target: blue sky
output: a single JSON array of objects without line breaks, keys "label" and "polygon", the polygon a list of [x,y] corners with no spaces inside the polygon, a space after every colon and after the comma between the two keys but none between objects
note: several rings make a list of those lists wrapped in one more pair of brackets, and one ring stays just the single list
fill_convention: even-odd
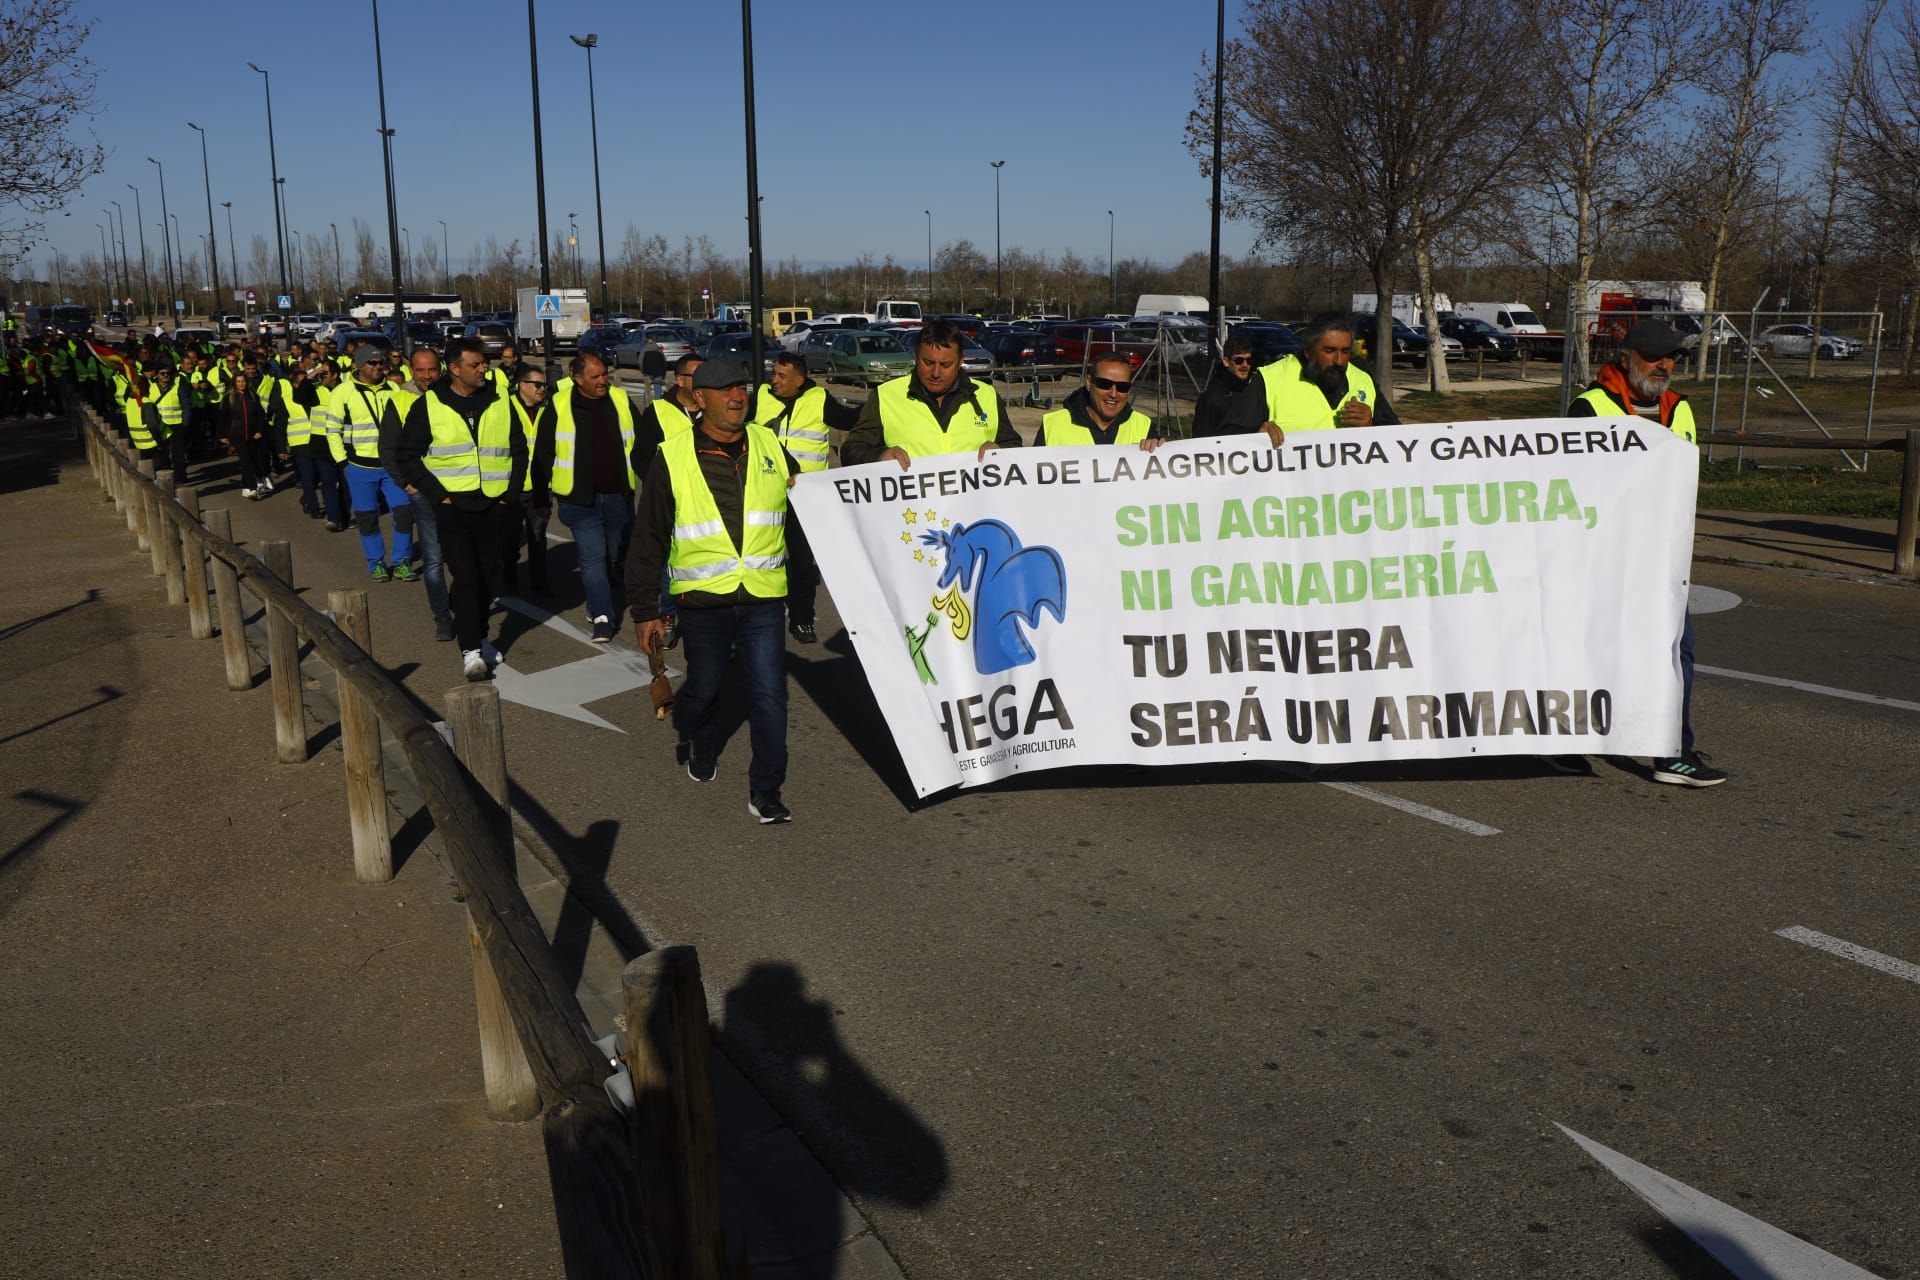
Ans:
[{"label": "blue sky", "polygon": [[[1108,208],[1117,210],[1116,254],[1170,261],[1207,245],[1206,185],[1180,140],[1202,54],[1211,49],[1213,5],[1205,0],[969,0],[961,5],[857,0],[760,0],[754,11],[765,244],[769,260],[847,262],[868,251],[912,264],[925,259],[927,208],[937,244],[964,237],[992,253],[995,205],[990,160],[1001,159],[1004,243],[1105,262]],[[165,164],[169,205],[193,250],[208,221],[194,121],[206,127],[221,258],[227,258],[224,200],[231,200],[240,256],[273,227],[262,84],[249,59],[271,71],[278,153],[292,227],[314,234],[361,217],[386,236],[370,9],[362,0],[310,5],[94,0],[99,23],[89,52],[100,72],[101,113],[93,126],[111,153],[106,171],[49,224],[50,244],[71,255],[98,254],[106,201],[134,210],[127,182],[139,184],[155,264],[161,199],[150,154]],[[604,4],[539,0],[541,71],[550,227],[577,211],[584,256],[593,256],[593,196],[584,54],[567,36],[595,31],[602,171],[610,254],[630,221],[644,234],[709,235],[728,256],[745,255],[739,8],[731,2]],[[489,236],[531,243],[535,229],[525,5],[515,0],[385,0],[381,20],[400,214],[416,249],[445,222],[456,268]],[[1829,31],[1859,8],[1858,0],[1818,0],[1814,31]],[[1247,251],[1253,232],[1230,221],[1222,232],[1227,253]],[[1228,2],[1229,39],[1242,5]]]},{"label": "blue sky", "polygon": [[[1109,207],[1117,211],[1117,255],[1172,259],[1207,245],[1207,186],[1180,139],[1202,53],[1211,48],[1213,5],[1195,0],[1091,6],[1047,0],[975,0],[963,5],[855,0],[762,0],[754,9],[764,239],[769,260],[850,261],[864,251],[922,262],[929,208],[937,244],[964,237],[991,253],[994,234],[993,160],[1002,159],[1003,242],[1106,260]],[[230,200],[242,260],[253,232],[272,233],[263,84],[249,59],[271,72],[278,155],[292,226],[313,233],[360,216],[386,235],[370,10],[364,0],[316,5],[103,2],[91,55],[101,73],[98,134],[112,153],[107,168],[48,230],[63,253],[97,255],[105,201],[118,198],[132,215],[129,181],[140,185],[150,243],[158,235],[160,196],[151,154],[165,165],[169,207],[195,251],[208,221],[197,138],[187,120],[206,126],[221,257],[227,257],[223,200]],[[577,211],[584,254],[591,259],[593,194],[584,54],[567,36],[595,31],[601,160],[610,254],[629,220],[645,234],[710,235],[725,254],[745,255],[739,6],[729,3],[596,4],[540,0],[541,85],[550,223]],[[489,235],[531,242],[535,220],[525,4],[509,0],[448,4],[385,0],[380,13],[400,212],[417,250],[444,218],[456,267]],[[1252,233],[1228,224],[1227,250],[1245,251]]]}]

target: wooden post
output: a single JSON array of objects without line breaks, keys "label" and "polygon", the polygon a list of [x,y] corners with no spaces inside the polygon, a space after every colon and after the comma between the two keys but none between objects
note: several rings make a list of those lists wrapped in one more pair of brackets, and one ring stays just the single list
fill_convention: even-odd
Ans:
[{"label": "wooden post", "polygon": [[634,1128],[635,1160],[651,1235],[666,1275],[697,1280],[719,1280],[728,1273],[721,1214],[710,1030],[696,950],[674,945],[633,959],[622,974],[623,999],[635,1102]]},{"label": "wooden post", "polygon": [[[218,556],[210,556],[219,627],[225,663],[227,686],[231,691],[243,691],[252,688],[252,671],[244,631],[244,618],[237,573],[234,567]],[[213,535],[230,543],[232,539],[230,512],[224,508],[216,508],[205,513],[205,524]]]},{"label": "wooden post", "polygon": [[[472,951],[484,1086],[489,1114],[498,1121],[531,1119],[539,1110],[538,1090],[495,974],[487,960],[479,934],[470,917],[470,947]],[[447,720],[453,732],[455,751],[464,765],[497,806],[497,812],[487,815],[505,850],[512,850],[503,726],[497,690],[491,685],[464,685],[451,691],[446,698]]]},{"label": "wooden post", "polygon": [[[211,613],[205,555],[198,540],[183,533],[181,538],[184,585],[191,635],[199,639],[211,638],[214,633]],[[183,509],[197,524],[200,520],[200,503],[196,486],[187,485],[177,488],[176,497]]]},{"label": "wooden post", "polygon": [[[120,469],[121,503],[128,530],[138,545],[140,538],[140,505],[138,501],[138,487],[131,472],[124,467]],[[116,447],[128,464],[135,462],[135,454],[130,445],[116,441]]]},{"label": "wooden post", "polygon": [[182,566],[182,536],[171,511],[174,505],[175,483],[173,472],[161,472],[157,479],[163,495],[160,505],[161,515],[159,529],[162,565],[166,584],[166,595],[169,605],[185,604],[185,578]]},{"label": "wooden post", "polygon": [[[136,512],[135,534],[138,550],[152,552],[150,532],[155,518],[154,506],[146,486],[136,484],[133,488],[133,499]],[[156,463],[151,459],[142,459],[137,462],[137,470],[141,476],[150,481],[156,476]],[[157,575],[160,571],[157,553],[152,553],[152,572]]]},{"label": "wooden post", "polygon": [[[275,724],[276,758],[283,763],[304,763],[308,757],[304,717],[303,680],[298,653],[298,636],[292,618],[263,599],[268,629],[268,655]],[[291,544],[279,538],[264,541],[262,559],[269,570],[291,589],[293,583]]]},{"label": "wooden post", "polygon": [[[367,885],[390,883],[393,876],[386,798],[380,722],[372,705],[347,677],[336,679],[356,880]],[[330,591],[327,603],[337,623],[361,650],[371,653],[370,619],[364,589],[343,589]]]},{"label": "wooden post", "polygon": [[1911,576],[1915,571],[1915,543],[1920,534],[1920,430],[1909,429],[1905,434],[1905,452],[1900,502],[1895,536],[1894,573]]}]

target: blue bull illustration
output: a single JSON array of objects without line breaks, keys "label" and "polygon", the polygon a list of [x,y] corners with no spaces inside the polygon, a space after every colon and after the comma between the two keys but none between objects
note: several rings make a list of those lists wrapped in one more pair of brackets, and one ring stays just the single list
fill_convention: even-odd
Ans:
[{"label": "blue bull illustration", "polygon": [[1034,662],[1036,655],[1019,623],[1038,628],[1043,610],[1064,623],[1066,604],[1066,579],[1060,555],[1049,546],[1024,547],[1012,529],[1000,521],[989,519],[922,534],[922,543],[942,549],[945,559],[937,585],[944,588],[958,580],[964,590],[975,591],[973,635],[977,672],[986,675]]}]

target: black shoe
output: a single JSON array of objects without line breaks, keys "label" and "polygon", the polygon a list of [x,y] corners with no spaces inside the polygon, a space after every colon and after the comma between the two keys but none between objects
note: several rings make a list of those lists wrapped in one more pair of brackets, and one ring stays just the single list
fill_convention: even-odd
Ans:
[{"label": "black shoe", "polygon": [[750,792],[748,810],[762,825],[790,823],[792,819],[792,811],[782,802],[779,791]]},{"label": "black shoe", "polygon": [[1693,751],[1678,757],[1655,761],[1653,769],[1653,779],[1659,782],[1696,788],[1717,786],[1727,780],[1726,772],[1707,765],[1701,752]]},{"label": "black shoe", "polygon": [[453,623],[451,617],[446,615],[442,615],[435,618],[435,640],[441,642],[450,642],[455,638]]},{"label": "black shoe", "polygon": [[615,626],[611,620],[604,615],[594,617],[592,626],[591,639],[594,643],[607,644],[613,640],[616,634]]},{"label": "black shoe", "polygon": [[1587,758],[1581,755],[1561,754],[1540,757],[1541,761],[1553,772],[1564,775],[1579,776],[1591,776],[1592,770]]},{"label": "black shoe", "polygon": [[813,623],[795,621],[790,624],[789,631],[791,636],[797,641],[803,644],[813,644],[818,642],[818,637]]},{"label": "black shoe", "polygon": [[343,532],[349,527],[345,523],[329,521],[325,526],[326,531],[334,533]]},{"label": "black shoe", "polygon": [[711,755],[704,753],[696,746],[689,749],[687,761],[687,773],[692,780],[703,783],[713,781],[717,772],[717,760]]}]

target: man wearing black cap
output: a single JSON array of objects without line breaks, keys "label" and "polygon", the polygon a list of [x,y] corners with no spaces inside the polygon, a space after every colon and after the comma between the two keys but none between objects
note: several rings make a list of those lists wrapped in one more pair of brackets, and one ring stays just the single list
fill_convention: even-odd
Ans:
[{"label": "man wearing black cap", "polygon": [[[1696,422],[1685,396],[1670,387],[1676,359],[1685,339],[1674,327],[1659,319],[1645,318],[1629,327],[1617,356],[1598,370],[1594,383],[1569,406],[1569,417],[1638,416],[1657,423],[1691,443],[1697,444]],[[1688,612],[1680,641],[1680,656],[1683,681],[1681,754],[1654,761],[1653,778],[1663,783],[1698,788],[1716,786],[1726,780],[1726,773],[1707,764],[1695,748],[1690,709],[1694,677],[1694,633]]]},{"label": "man wearing black cap", "polygon": [[687,774],[697,782],[711,782],[718,772],[715,712],[731,654],[746,677],[750,748],[748,812],[763,824],[787,823],[793,816],[780,797],[788,760],[784,628],[788,565],[787,490],[800,470],[772,432],[747,421],[753,387],[745,362],[731,356],[703,363],[693,379],[701,414],[691,430],[676,431],[661,442],[644,483],[627,564],[627,587],[642,651],[658,654],[666,628],[660,616],[661,568],[666,567],[669,592],[678,599],[687,672],[675,703],[676,723],[686,750]]}]

